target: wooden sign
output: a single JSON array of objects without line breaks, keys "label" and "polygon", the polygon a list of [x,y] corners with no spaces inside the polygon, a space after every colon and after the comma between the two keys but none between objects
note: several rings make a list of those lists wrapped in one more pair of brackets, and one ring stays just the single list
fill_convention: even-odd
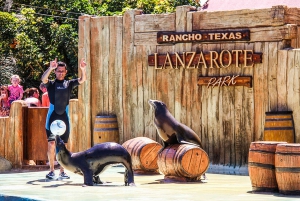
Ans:
[{"label": "wooden sign", "polygon": [[252,77],[250,76],[244,76],[235,75],[231,76],[227,76],[209,77],[199,77],[198,80],[198,85],[205,85],[208,87],[212,87],[219,86],[217,87],[226,86],[245,86],[251,88],[252,86]]},{"label": "wooden sign", "polygon": [[148,56],[148,66],[155,66],[156,69],[163,69],[168,67],[172,68],[177,69],[181,66],[181,67],[189,69],[196,68],[224,68],[228,67],[232,64],[235,64],[236,67],[239,67],[239,63],[243,65],[242,67],[252,67],[256,63],[262,63],[262,53],[255,53],[251,50],[223,50],[220,52],[214,51],[210,51],[206,53],[202,52],[184,52],[181,54],[176,53],[174,54],[160,54],[160,55],[156,53]]},{"label": "wooden sign", "polygon": [[250,39],[250,30],[244,30],[238,31],[234,30],[236,31],[205,31],[183,32],[158,32],[157,35],[157,43],[161,44],[164,43],[177,43],[206,42],[210,42],[231,41],[249,41]]}]

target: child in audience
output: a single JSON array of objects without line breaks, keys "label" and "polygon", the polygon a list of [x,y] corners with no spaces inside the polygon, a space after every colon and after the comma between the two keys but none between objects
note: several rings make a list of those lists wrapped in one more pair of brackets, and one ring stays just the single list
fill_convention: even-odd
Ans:
[{"label": "child in audience", "polygon": [[42,97],[42,107],[49,107],[50,103],[48,95],[47,89],[45,85],[46,84],[41,83],[39,87],[42,92],[43,92]]},{"label": "child in audience", "polygon": [[30,108],[31,107],[40,107],[41,105],[39,98],[39,92],[37,88],[28,88],[30,89],[26,89],[24,93],[25,93],[26,97],[24,100]]},{"label": "child in audience", "polygon": [[8,85],[9,94],[9,98],[8,98],[10,106],[12,102],[16,100],[22,100],[24,91],[23,90],[23,86],[20,85],[21,80],[19,76],[17,75],[12,75],[11,78],[11,85]]},{"label": "child in audience", "polygon": [[10,108],[9,104],[10,106],[8,99],[8,90],[6,86],[1,86],[0,89],[0,117],[10,116],[9,115]]}]

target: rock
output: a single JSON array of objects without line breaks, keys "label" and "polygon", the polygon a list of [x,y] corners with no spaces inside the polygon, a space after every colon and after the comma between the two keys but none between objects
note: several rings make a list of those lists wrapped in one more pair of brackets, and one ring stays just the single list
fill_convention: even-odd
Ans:
[{"label": "rock", "polygon": [[0,156],[0,172],[7,171],[8,171],[12,169],[12,163],[6,159]]}]

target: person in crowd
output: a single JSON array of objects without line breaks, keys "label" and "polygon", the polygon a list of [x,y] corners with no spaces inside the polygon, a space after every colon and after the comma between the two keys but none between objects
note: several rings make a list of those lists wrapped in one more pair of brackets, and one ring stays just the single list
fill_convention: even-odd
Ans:
[{"label": "person in crowd", "polygon": [[21,80],[19,76],[17,75],[12,75],[10,81],[11,79],[11,85],[8,85],[9,95],[9,103],[11,104],[13,101],[18,100],[22,100],[24,91],[23,90],[23,86],[20,85]]},{"label": "person in crowd", "polygon": [[0,117],[2,117],[9,116],[10,106],[8,98],[9,96],[9,92],[7,88],[7,86],[1,86],[0,89]]},{"label": "person in crowd", "polygon": [[[86,62],[82,58],[80,62],[81,77],[76,79],[66,80],[65,77],[67,73],[67,65],[63,62],[57,62],[57,59],[50,62],[50,66],[43,74],[41,79],[47,88],[50,104],[47,115],[46,120],[46,131],[48,142],[48,150],[47,152],[49,161],[50,171],[46,176],[46,178],[51,179],[55,178],[54,168],[55,154],[55,135],[51,133],[50,127],[51,123],[56,120],[60,120],[64,122],[66,126],[66,131],[60,136],[63,141],[67,143],[69,136],[70,130],[68,109],[69,107],[69,102],[71,94],[73,88],[83,83],[86,79]],[[70,178],[64,171],[64,169],[61,165],[59,177],[62,179],[68,179]],[[56,77],[54,80],[49,80],[48,78],[53,69]]]},{"label": "person in crowd", "polygon": [[24,93],[26,98],[24,100],[30,108],[31,107],[40,107],[41,105],[41,103],[39,99],[39,90],[36,88],[29,88],[27,89],[26,89]]},{"label": "person in crowd", "polygon": [[50,103],[48,94],[47,89],[44,83],[41,83],[39,87],[42,92],[43,92],[42,97],[42,107],[49,107]]}]

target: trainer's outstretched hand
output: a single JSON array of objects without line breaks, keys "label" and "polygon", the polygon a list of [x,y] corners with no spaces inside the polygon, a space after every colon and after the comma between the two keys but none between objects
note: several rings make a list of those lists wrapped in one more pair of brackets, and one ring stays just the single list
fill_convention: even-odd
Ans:
[{"label": "trainer's outstretched hand", "polygon": [[50,61],[50,68],[52,69],[56,69],[58,64],[57,63],[57,58],[54,59],[56,60]]},{"label": "trainer's outstretched hand", "polygon": [[83,57],[80,62],[80,65],[79,65],[82,75],[81,73],[81,78],[79,78],[79,82],[80,84],[84,82],[86,79],[86,67],[87,65]]},{"label": "trainer's outstretched hand", "polygon": [[83,57],[80,62],[80,67],[82,70],[85,69],[85,68],[87,65]]}]

